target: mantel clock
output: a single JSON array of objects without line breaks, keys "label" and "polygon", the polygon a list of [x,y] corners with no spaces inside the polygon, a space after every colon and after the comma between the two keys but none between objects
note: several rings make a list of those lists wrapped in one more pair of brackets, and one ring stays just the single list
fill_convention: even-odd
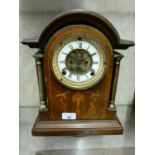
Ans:
[{"label": "mantel clock", "polygon": [[80,136],[84,135],[115,134],[123,134],[123,128],[116,115],[115,98],[120,62],[123,57],[123,55],[117,52],[116,49],[126,49],[129,47],[134,45],[134,42],[120,39],[119,34],[111,23],[105,18],[93,12],[78,10],[73,10],[59,15],[53,19],[47,27],[43,31],[38,39],[26,39],[21,42],[26,45],[27,45],[31,48],[37,48],[38,52],[34,56],[36,61],[36,65],[40,98],[40,107],[38,116],[32,130],[32,134],[36,136],[48,136],[71,135]]}]

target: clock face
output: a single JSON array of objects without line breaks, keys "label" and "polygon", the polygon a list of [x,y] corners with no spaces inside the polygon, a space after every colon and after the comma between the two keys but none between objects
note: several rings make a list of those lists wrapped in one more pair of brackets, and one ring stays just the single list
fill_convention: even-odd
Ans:
[{"label": "clock face", "polygon": [[93,86],[99,82],[103,77],[108,65],[106,54],[106,50],[99,40],[98,40],[92,36],[88,35],[84,33],[80,34],[76,33],[75,34],[73,33],[72,35],[66,36],[62,39],[58,41],[56,46],[51,57],[51,68],[54,75],[60,83],[72,89],[82,90],[87,89]]}]

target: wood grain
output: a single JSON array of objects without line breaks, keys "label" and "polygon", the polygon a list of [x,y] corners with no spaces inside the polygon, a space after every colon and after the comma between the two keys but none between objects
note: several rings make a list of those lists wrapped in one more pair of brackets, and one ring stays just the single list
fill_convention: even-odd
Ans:
[{"label": "wood grain", "polygon": [[78,10],[74,9],[76,10],[72,10],[65,12],[61,13],[54,18],[53,19],[45,28],[42,32],[39,38],[40,39],[29,38],[31,39],[25,39],[21,42],[25,45],[27,45],[31,48],[39,48],[44,49],[48,41],[53,34],[58,30],[66,26],[76,24],[83,24],[92,26],[98,29],[104,34],[106,35],[106,36],[109,40],[114,50],[115,49],[126,49],[131,46],[134,46],[134,42],[133,41],[123,40],[120,37],[117,31],[111,22],[109,21],[104,17],[94,12],[90,11],[82,10],[83,9]]},{"label": "wood grain", "polygon": [[121,134],[123,133],[123,129],[121,124],[120,123],[117,118],[113,120],[89,120],[77,121],[79,120],[73,121],[40,121],[39,116],[36,121],[32,130],[32,131],[33,136],[74,136],[81,136],[96,135],[105,134],[103,135],[110,134]]}]

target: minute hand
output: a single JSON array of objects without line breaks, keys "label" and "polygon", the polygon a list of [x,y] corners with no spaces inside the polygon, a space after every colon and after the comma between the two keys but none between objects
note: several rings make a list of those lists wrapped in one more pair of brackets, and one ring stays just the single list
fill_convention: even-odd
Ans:
[{"label": "minute hand", "polygon": [[91,56],[93,56],[97,54],[95,53],[94,53],[90,55],[81,60],[82,62]]},{"label": "minute hand", "polygon": [[70,55],[68,56],[73,59],[75,61],[77,61],[76,58],[75,58]]}]

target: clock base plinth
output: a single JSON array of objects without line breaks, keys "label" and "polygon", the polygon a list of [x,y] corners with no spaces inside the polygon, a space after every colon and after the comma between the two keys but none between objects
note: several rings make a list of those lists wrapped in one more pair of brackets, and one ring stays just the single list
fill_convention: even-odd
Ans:
[{"label": "clock base plinth", "polygon": [[117,117],[115,120],[69,120],[51,121],[41,121],[38,116],[32,130],[32,135],[35,136],[79,136],[98,135],[109,135],[114,134],[112,135],[122,134],[123,132],[123,128]]}]

